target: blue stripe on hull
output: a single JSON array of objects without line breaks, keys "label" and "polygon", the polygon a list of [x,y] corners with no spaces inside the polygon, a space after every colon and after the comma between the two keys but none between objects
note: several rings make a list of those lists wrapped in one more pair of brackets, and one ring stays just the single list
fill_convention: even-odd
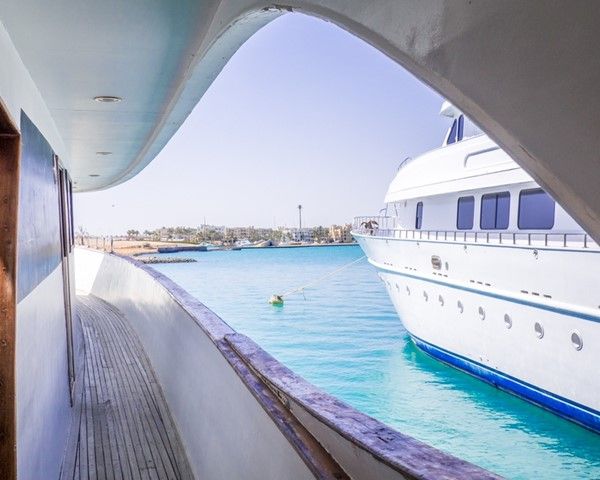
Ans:
[{"label": "blue stripe on hull", "polygon": [[411,334],[411,338],[418,347],[433,357],[443,362],[475,376],[503,390],[507,391],[546,409],[560,416],[580,424],[600,434],[600,412],[594,410],[539,388],[493,369],[429,343]]}]

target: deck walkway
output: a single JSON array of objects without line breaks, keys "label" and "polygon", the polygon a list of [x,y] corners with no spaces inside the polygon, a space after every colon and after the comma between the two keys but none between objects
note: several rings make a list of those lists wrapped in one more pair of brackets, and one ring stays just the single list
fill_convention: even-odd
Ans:
[{"label": "deck walkway", "polygon": [[82,387],[75,400],[77,420],[71,436],[71,448],[65,460],[61,477],[65,479],[130,479],[134,480],[193,479],[190,467],[155,374],[138,338],[129,325],[125,317],[116,308],[93,296],[77,296],[76,312],[82,323],[85,342],[85,362]]}]

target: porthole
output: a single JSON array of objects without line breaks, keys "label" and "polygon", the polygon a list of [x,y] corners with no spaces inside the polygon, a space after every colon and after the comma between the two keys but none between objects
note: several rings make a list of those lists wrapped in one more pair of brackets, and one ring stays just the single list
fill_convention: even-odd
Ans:
[{"label": "porthole", "polygon": [[534,326],[534,330],[537,337],[539,339],[543,338],[544,334],[544,329],[542,325],[538,322],[536,322]]},{"label": "porthole", "polygon": [[440,306],[444,306],[444,300],[442,296],[440,294],[438,297],[438,300],[440,304]]},{"label": "porthole", "polygon": [[406,292],[409,297],[411,293],[411,292],[409,287],[407,285],[406,288]]},{"label": "porthole", "polygon": [[423,296],[425,301],[427,302],[428,300],[428,295],[426,291],[423,291]]},{"label": "porthole", "polygon": [[512,326],[512,320],[510,316],[511,315],[505,314],[504,317],[504,322],[507,329],[510,329]]},{"label": "porthole", "polygon": [[485,310],[480,306],[478,309],[479,316],[481,320],[484,320],[486,315],[485,312]]},{"label": "porthole", "polygon": [[571,332],[571,341],[574,348],[578,351],[580,351],[583,347],[583,342],[581,334],[577,331],[575,330]]},{"label": "porthole", "polygon": [[463,303],[459,300],[457,303],[457,307],[459,311],[459,313],[463,314],[464,308]]}]

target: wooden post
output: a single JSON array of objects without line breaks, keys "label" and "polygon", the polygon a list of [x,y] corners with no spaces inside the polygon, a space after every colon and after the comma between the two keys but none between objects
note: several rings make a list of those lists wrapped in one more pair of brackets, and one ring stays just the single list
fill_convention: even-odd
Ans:
[{"label": "wooden post", "polygon": [[15,329],[16,309],[16,257],[18,194],[20,139],[18,131],[12,123],[2,104],[0,104],[0,465],[2,479],[16,479],[16,407],[15,402],[16,392],[15,353],[16,333]]}]

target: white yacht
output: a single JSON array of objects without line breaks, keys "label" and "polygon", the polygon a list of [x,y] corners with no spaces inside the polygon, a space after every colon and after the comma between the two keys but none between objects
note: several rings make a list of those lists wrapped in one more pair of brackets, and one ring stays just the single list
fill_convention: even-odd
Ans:
[{"label": "white yacht", "polygon": [[573,219],[518,165],[454,106],[445,101],[440,113],[451,118],[452,124],[441,147],[402,163],[385,196],[385,215],[376,217],[356,217],[353,233],[372,264],[377,268],[402,322],[416,345],[434,357],[596,431],[600,430],[600,377],[598,370],[600,359],[600,299],[597,294],[600,262],[599,247]]}]

